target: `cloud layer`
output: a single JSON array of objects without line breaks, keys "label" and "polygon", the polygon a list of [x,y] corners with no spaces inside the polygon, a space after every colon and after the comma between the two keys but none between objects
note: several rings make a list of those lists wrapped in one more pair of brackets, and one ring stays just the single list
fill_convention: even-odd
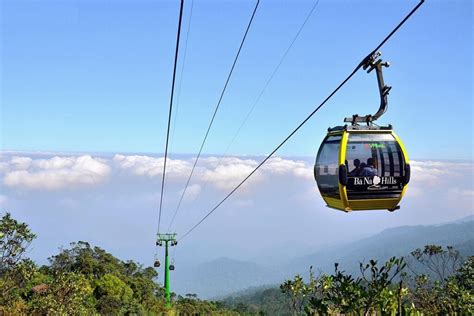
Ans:
[{"label": "cloud layer", "polygon": [[105,160],[100,158],[93,158],[87,155],[76,157],[61,157],[57,156],[47,159],[33,159],[29,157],[22,157],[14,156],[8,161],[3,163],[2,171],[4,172],[3,180],[3,184],[8,187],[12,187],[43,190],[54,190],[66,188],[74,188],[79,186],[94,185],[102,182],[107,178],[110,173],[111,169]]},{"label": "cloud layer", "polygon": [[[234,157],[209,157],[205,158],[201,158],[193,173],[193,181],[201,183],[209,183],[218,189],[229,190],[239,184],[246,176],[250,174],[259,163],[257,160]],[[113,161],[117,168],[136,176],[143,176],[151,178],[159,176],[162,177],[164,159],[147,156],[133,156],[115,155]],[[267,176],[271,174],[285,176],[291,175],[304,178],[312,178],[312,167],[305,162],[276,157],[271,159],[261,168],[261,172],[254,174],[251,180],[254,183],[262,180]],[[180,181],[185,180],[190,176],[195,157],[186,160],[178,159],[169,159],[167,162],[167,179]]]},{"label": "cloud layer", "polygon": [[[343,213],[325,207],[313,178],[313,158],[297,159],[275,157],[268,160],[253,177],[215,212],[182,244],[188,251],[181,250],[188,260],[208,260],[209,255],[254,257],[272,255],[279,258],[289,250],[303,254],[309,249],[374,234],[385,228],[403,225],[434,224],[457,219],[474,213],[473,164],[442,161],[412,161],[412,176],[406,196],[402,201],[400,210],[393,213],[384,211]],[[0,157],[0,210],[11,212],[30,223],[44,240],[37,253],[39,257],[53,253],[58,245],[66,245],[73,240],[87,240],[117,252],[127,258],[134,257],[144,261],[153,259],[151,249],[155,243],[163,163],[163,158],[143,155],[76,155],[3,153]],[[197,166],[194,175],[175,221],[171,222],[195,157],[174,157],[168,161],[167,174],[161,222],[163,227],[182,234],[198,222],[259,164],[263,157],[202,157]]]},{"label": "cloud layer", "polygon": [[[4,186],[18,189],[41,190],[50,190],[73,189],[82,187],[93,186],[103,183],[111,177],[119,175],[148,179],[160,179],[162,175],[164,158],[141,155],[116,155],[110,158],[94,157],[89,155],[75,156],[60,156],[35,158],[27,156],[4,156],[0,160],[0,174]],[[241,182],[260,163],[257,159],[241,157],[202,157],[195,169],[191,183],[185,197],[190,200],[199,195],[203,188],[209,184],[214,188],[223,191],[229,191]],[[473,163],[466,163],[435,161],[414,161],[410,162],[412,167],[412,179],[408,193],[414,196],[422,194],[428,187],[435,187],[446,181],[452,182],[449,187],[450,193],[464,197],[473,197],[472,183],[466,187],[466,183],[456,183],[455,179],[467,175],[473,175]],[[313,181],[312,165],[308,161],[288,159],[275,157],[268,160],[252,177],[246,185],[247,188],[257,183],[280,177],[286,182],[292,179],[303,181]],[[190,173],[194,162],[194,157],[179,159],[168,159],[167,164],[167,181],[172,184],[180,185],[184,184]]]}]

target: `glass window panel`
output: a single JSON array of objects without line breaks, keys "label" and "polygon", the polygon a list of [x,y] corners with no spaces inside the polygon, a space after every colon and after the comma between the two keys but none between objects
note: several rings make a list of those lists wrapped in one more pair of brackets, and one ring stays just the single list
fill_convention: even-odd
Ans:
[{"label": "glass window panel", "polygon": [[392,135],[388,133],[370,133],[366,134],[350,134],[348,140],[346,157],[349,179],[347,189],[349,199],[385,198],[399,195],[402,188],[401,180],[403,164],[403,158],[400,146]]},{"label": "glass window panel", "polygon": [[341,136],[328,136],[320,147],[317,158],[314,171],[319,189],[322,195],[340,199],[339,198],[338,171],[338,159],[340,147]]}]

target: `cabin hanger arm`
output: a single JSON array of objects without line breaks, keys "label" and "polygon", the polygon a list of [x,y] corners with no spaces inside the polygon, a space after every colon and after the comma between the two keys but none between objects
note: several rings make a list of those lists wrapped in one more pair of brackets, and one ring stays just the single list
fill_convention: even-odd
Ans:
[{"label": "cabin hanger arm", "polygon": [[388,105],[388,95],[392,87],[385,85],[384,82],[382,68],[391,66],[388,62],[384,62],[380,59],[381,53],[377,52],[370,55],[364,60],[362,68],[369,73],[375,69],[377,77],[378,86],[380,98],[380,105],[378,110],[375,114],[371,115],[360,116],[357,114],[355,114],[351,117],[344,118],[344,122],[351,122],[353,126],[359,123],[366,123],[369,125],[380,117],[386,112]]}]

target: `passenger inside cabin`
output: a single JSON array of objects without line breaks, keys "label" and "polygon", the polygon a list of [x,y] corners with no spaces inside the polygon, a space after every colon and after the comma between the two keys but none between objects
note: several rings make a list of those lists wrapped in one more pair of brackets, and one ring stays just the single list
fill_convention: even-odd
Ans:
[{"label": "passenger inside cabin", "polygon": [[353,177],[358,175],[360,172],[361,171],[360,168],[361,163],[359,159],[355,159],[353,162],[355,167],[352,171],[349,172],[349,176]]},{"label": "passenger inside cabin", "polygon": [[378,175],[378,171],[375,167],[373,158],[368,158],[367,160],[367,164],[362,170],[360,174],[360,176],[376,176]]}]

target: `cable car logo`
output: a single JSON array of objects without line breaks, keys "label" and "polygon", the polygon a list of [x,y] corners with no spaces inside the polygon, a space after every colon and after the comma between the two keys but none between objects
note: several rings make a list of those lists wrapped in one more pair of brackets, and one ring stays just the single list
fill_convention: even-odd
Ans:
[{"label": "cable car logo", "polygon": [[369,185],[373,187],[377,187],[380,185],[397,185],[398,183],[397,178],[390,176],[381,177],[377,176],[372,176],[374,177],[354,177],[354,185]]}]

